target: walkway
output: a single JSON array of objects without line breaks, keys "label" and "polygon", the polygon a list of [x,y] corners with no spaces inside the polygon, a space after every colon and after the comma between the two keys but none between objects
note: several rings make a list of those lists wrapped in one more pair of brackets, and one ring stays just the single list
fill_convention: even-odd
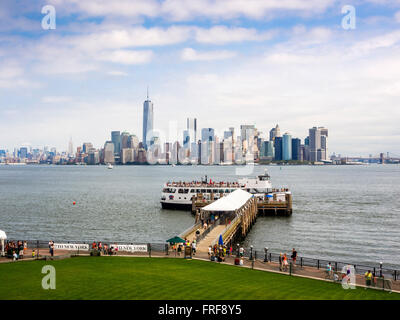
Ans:
[{"label": "walkway", "polygon": [[197,244],[197,251],[200,252],[208,252],[208,248],[216,239],[217,241],[220,235],[226,227],[226,225],[222,224],[220,224],[212,229],[208,235]]}]

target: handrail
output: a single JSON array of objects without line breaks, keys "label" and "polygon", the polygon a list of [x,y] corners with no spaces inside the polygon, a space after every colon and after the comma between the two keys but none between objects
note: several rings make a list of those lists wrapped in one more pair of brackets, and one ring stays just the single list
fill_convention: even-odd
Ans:
[{"label": "handrail", "polygon": [[206,229],[203,233],[196,237],[196,241],[199,242],[205,238],[210,232],[212,230],[217,226],[220,224],[221,219],[216,219],[218,220],[215,220],[214,224],[213,224]]},{"label": "handrail", "polygon": [[[225,234],[233,228],[236,227],[237,224],[241,222],[240,221],[241,215],[237,215],[231,222],[230,224],[226,226],[226,227],[221,233],[224,243],[226,238],[225,235]],[[214,246],[218,240],[219,236],[214,240],[211,245]]]},{"label": "handrail", "polygon": [[179,234],[179,237],[183,238],[184,237],[191,233],[193,231],[201,226],[201,222],[200,221],[198,222],[192,226],[191,226]]}]

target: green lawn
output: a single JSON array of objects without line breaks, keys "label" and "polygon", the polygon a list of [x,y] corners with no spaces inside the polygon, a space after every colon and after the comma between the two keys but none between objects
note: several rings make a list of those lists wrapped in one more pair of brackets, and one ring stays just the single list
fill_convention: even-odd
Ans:
[{"label": "green lawn", "polygon": [[[113,257],[78,257],[64,260],[52,261],[29,261],[14,263],[0,264],[0,299],[174,299],[209,299],[213,300],[224,299],[400,299],[400,294],[384,292],[370,289],[345,290],[338,284],[254,270],[204,261],[167,258],[135,258]],[[44,290],[41,286],[42,277],[41,268],[48,263],[56,267],[56,290]]]}]

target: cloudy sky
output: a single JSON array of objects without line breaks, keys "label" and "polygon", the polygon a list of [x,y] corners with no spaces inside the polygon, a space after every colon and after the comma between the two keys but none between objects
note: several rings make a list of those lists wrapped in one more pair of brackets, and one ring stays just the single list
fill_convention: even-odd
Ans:
[{"label": "cloudy sky", "polygon": [[[111,130],[125,130],[141,137],[142,107],[148,85],[154,106],[155,126],[167,140],[173,140],[185,125],[187,117],[197,117],[199,127],[214,127],[220,134],[231,125],[239,129],[240,124],[254,124],[264,135],[279,122],[282,131],[304,139],[312,126],[326,126],[329,130],[329,151],[349,155],[375,155],[382,151],[400,155],[400,1],[382,0],[353,1],[317,0],[100,0],[14,0],[0,3],[0,148],[12,149],[27,144],[37,147],[54,146],[65,151],[71,136],[75,145],[90,141],[98,148],[109,138]],[[56,30],[42,29],[42,7],[50,4],[56,9]],[[353,5],[356,10],[356,29],[343,29],[343,5]]]}]

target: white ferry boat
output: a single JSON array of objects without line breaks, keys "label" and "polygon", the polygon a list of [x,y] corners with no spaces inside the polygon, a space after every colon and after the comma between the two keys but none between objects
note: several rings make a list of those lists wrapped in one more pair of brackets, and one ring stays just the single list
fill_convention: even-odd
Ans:
[{"label": "white ferry boat", "polygon": [[205,199],[210,199],[212,192],[214,195],[214,199],[218,199],[219,197],[232,192],[238,189],[242,189],[259,197],[265,197],[266,195],[275,191],[272,187],[270,177],[266,171],[265,173],[256,177],[253,177],[238,179],[237,182],[216,181],[208,180],[206,175],[205,180],[186,182],[167,182],[163,188],[161,198],[161,204],[163,209],[179,209],[190,210],[192,207],[192,198],[198,194],[201,193]]}]

